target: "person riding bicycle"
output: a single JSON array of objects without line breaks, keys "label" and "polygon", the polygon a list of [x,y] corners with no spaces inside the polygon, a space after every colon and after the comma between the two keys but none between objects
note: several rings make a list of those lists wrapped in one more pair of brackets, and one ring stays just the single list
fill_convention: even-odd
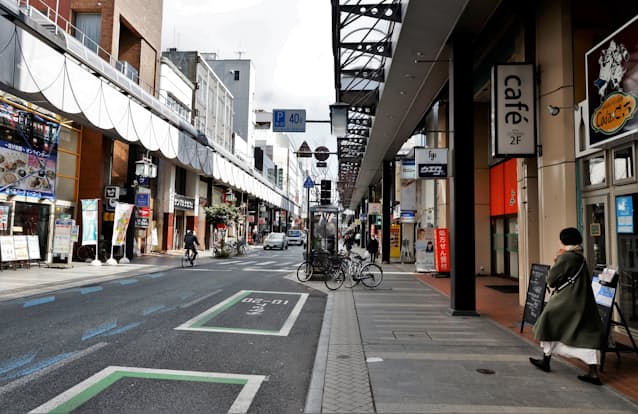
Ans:
[{"label": "person riding bicycle", "polygon": [[184,247],[187,251],[191,251],[193,255],[192,260],[195,260],[198,254],[196,246],[200,246],[196,236],[195,235],[192,230],[187,230],[187,232],[184,238]]}]

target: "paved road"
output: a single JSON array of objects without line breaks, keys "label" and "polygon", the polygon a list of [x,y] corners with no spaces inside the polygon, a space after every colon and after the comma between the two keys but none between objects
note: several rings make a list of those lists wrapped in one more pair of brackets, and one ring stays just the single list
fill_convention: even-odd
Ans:
[{"label": "paved road", "polygon": [[28,412],[40,406],[41,413],[56,409],[78,412],[258,412],[302,412],[309,384],[326,301],[325,294],[281,277],[293,271],[301,260],[301,248],[292,247],[282,252],[256,250],[250,256],[225,260],[202,259],[193,269],[177,269],[103,282],[0,303],[0,340],[4,347],[0,359],[0,412]]}]

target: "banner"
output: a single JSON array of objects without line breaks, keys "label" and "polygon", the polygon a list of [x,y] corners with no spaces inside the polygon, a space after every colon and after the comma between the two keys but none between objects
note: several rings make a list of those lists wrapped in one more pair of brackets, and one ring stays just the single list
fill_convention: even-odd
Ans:
[{"label": "banner", "polygon": [[81,199],[82,211],[82,245],[90,245],[92,244],[97,245],[98,235],[98,199]]},{"label": "banner", "polygon": [[126,238],[126,233],[134,206],[135,205],[131,204],[117,202],[116,204],[114,216],[114,226],[112,240],[112,246],[121,246],[125,244]]},{"label": "banner", "polygon": [[56,174],[57,148],[60,130],[59,123],[49,121],[31,112],[19,109],[5,102],[0,102],[0,126],[5,132],[0,139],[0,163],[2,170],[0,177],[0,194],[27,196],[51,199],[55,199],[55,190],[54,186]]},{"label": "banner", "polygon": [[435,231],[434,249],[435,253],[436,268],[437,272],[442,273],[446,273],[450,272],[449,240],[448,228],[436,228]]}]

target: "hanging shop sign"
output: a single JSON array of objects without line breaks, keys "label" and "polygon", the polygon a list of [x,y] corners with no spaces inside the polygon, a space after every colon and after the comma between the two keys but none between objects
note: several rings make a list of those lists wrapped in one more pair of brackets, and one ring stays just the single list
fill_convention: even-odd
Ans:
[{"label": "hanging shop sign", "polygon": [[176,209],[185,210],[194,210],[195,206],[195,202],[194,198],[192,198],[176,194],[174,196],[174,206]]},{"label": "hanging shop sign", "polygon": [[492,99],[491,104],[492,134],[492,157],[535,157],[537,145],[536,134],[535,78],[533,65],[524,63],[514,63],[508,64],[496,65],[492,67]]},{"label": "hanging shop sign", "polygon": [[638,118],[636,114],[638,102],[638,62],[630,57],[638,54],[638,45],[635,40],[638,36],[638,15],[629,22],[596,46],[586,53],[586,62],[587,102],[590,116],[589,121],[589,145],[593,147],[605,144],[638,131]]},{"label": "hanging shop sign", "polygon": [[448,174],[448,148],[415,148],[415,160],[417,172],[417,178],[423,179],[424,178],[432,178],[437,179],[446,178]]},{"label": "hanging shop sign", "polygon": [[57,150],[60,128],[60,124],[46,120],[31,112],[19,109],[5,102],[0,102],[0,194],[25,196],[49,199],[55,199],[55,187]]}]

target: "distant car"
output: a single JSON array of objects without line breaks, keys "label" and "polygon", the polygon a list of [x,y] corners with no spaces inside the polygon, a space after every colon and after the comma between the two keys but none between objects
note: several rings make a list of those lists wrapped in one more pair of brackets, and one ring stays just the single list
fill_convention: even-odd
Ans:
[{"label": "distant car", "polygon": [[295,244],[296,245],[303,245],[305,241],[305,234],[303,231],[294,229],[288,231],[287,234],[288,243],[291,245]]},{"label": "distant car", "polygon": [[288,240],[285,233],[274,232],[269,234],[264,241],[263,246],[264,250],[276,248],[283,250],[288,248]]}]

